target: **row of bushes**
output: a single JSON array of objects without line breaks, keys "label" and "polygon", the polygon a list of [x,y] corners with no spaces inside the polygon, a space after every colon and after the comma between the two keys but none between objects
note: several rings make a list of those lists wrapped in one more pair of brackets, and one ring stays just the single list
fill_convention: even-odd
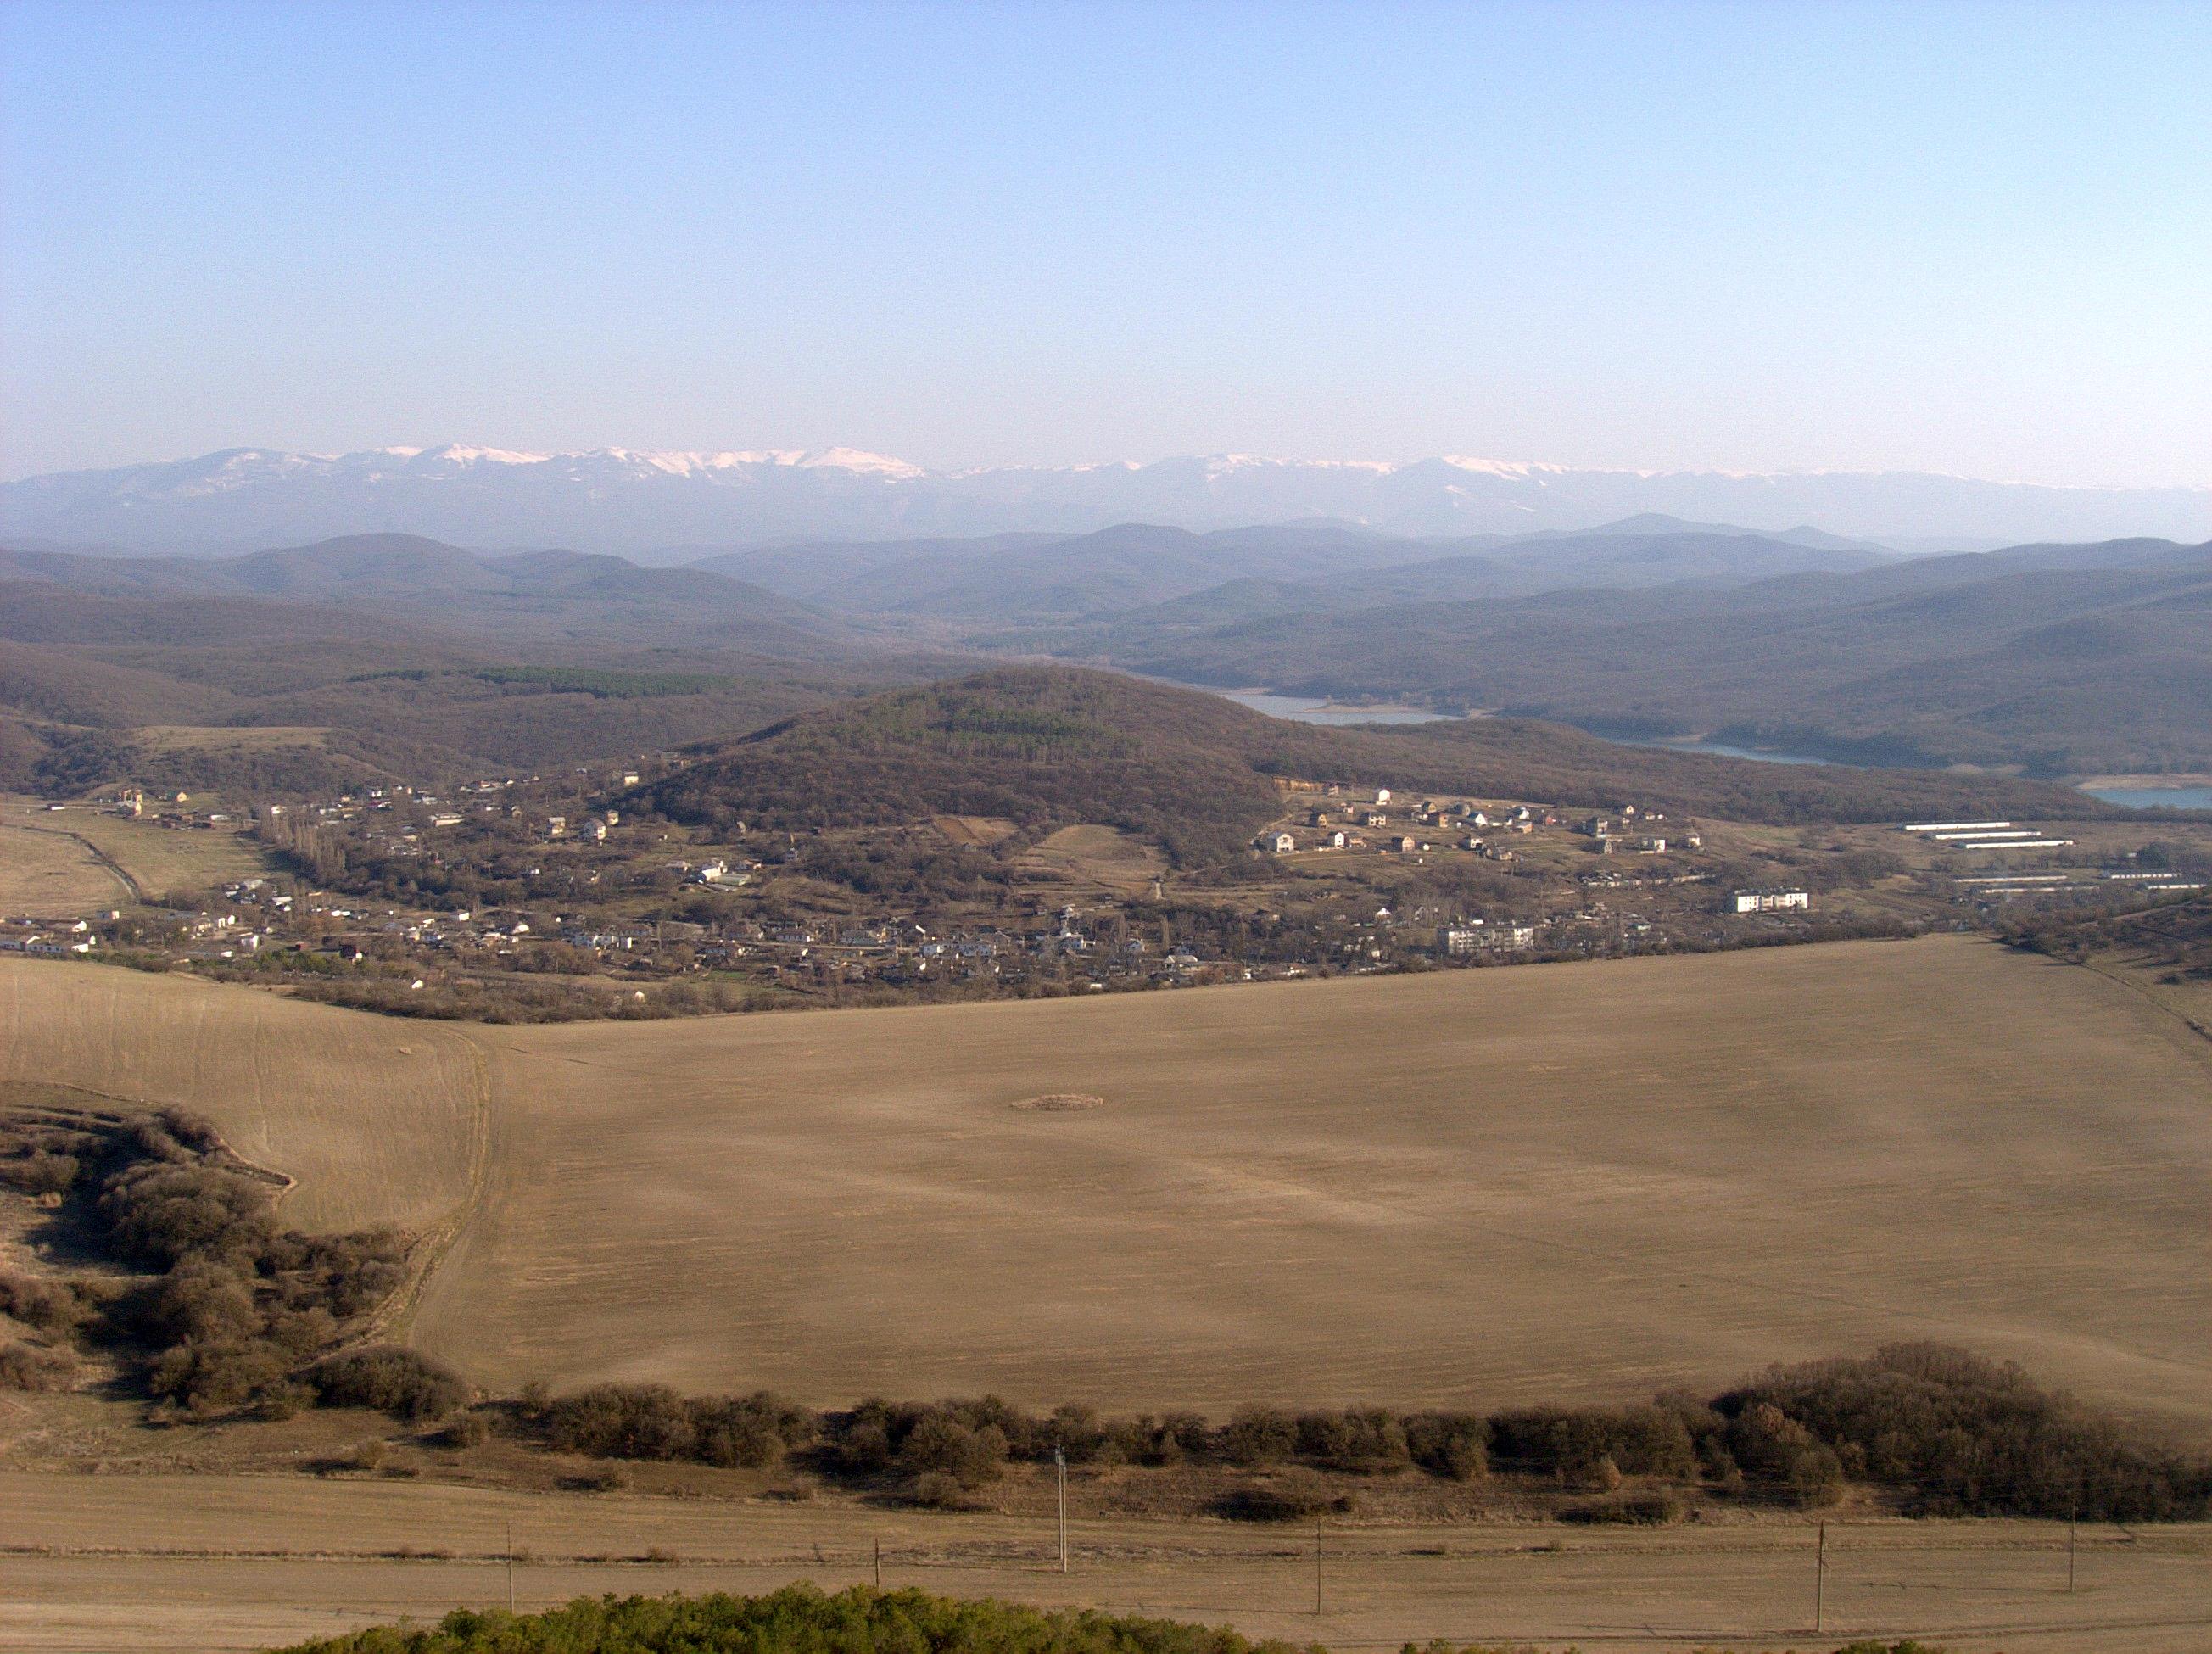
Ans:
[{"label": "row of bushes", "polygon": [[1372,1408],[1296,1413],[1257,1407],[1241,1409],[1219,1426],[1192,1413],[1106,1420],[1087,1408],[1065,1407],[1048,1415],[1032,1414],[995,1397],[917,1404],[869,1400],[847,1411],[811,1412],[767,1394],[720,1398],[684,1397],[663,1385],[606,1383],[547,1402],[535,1414],[547,1442],[560,1450],[599,1456],[769,1469],[797,1452],[825,1475],[855,1479],[934,1479],[970,1491],[996,1479],[1009,1462],[1047,1462],[1057,1449],[1076,1464],[1303,1466],[1363,1475],[1413,1470],[1461,1482],[1482,1479],[1492,1466],[1577,1487],[1608,1490],[1630,1475],[1691,1482],[1707,1476],[1736,1491],[1750,1485],[1811,1505],[1832,1498],[1843,1478],[1837,1456],[1773,1408],[1748,1408],[1732,1419],[1696,1402],[1674,1397],[1651,1407],[1402,1414]]},{"label": "row of bushes", "polygon": [[[1464,1482],[1498,1470],[1606,1495],[1631,1478],[1814,1506],[1832,1502],[1850,1480],[1900,1491],[1917,1510],[1993,1514],[2081,1515],[2109,1519],[2181,1518],[2212,1512],[2212,1466],[2164,1450],[2005,1367],[1940,1345],[1898,1345],[1863,1359],[1780,1368],[1710,1402],[1675,1392],[1645,1406],[1407,1414],[1370,1408],[1299,1412],[1247,1407],[1220,1424],[1187,1413],[1108,1420],[1081,1406],[1036,1415],[994,1397],[921,1404],[870,1400],[848,1410],[813,1412],[770,1395],[688,1399],[661,1385],[606,1384],[524,1408],[550,1446],[595,1456],[770,1469],[794,1457],[827,1475],[860,1480],[904,1479],[910,1487],[971,1491],[996,1479],[1010,1462],[1048,1462],[1057,1450],[1078,1464],[1297,1466],[1363,1475],[1417,1471]],[[1651,1520],[1651,1508],[1626,1495],[1587,1505],[1589,1520]]]},{"label": "row of bushes", "polygon": [[[434,1627],[371,1627],[295,1646],[286,1654],[1327,1654],[1317,1644],[1302,1651],[1282,1640],[1251,1641],[1234,1630],[1073,1608],[1042,1609],[993,1600],[954,1600],[909,1590],[890,1593],[858,1587],[830,1596],[811,1584],[794,1584],[769,1595],[745,1598],[720,1595],[580,1598],[559,1608],[525,1617],[495,1609],[456,1609]],[[1835,1654],[1938,1654],[1936,1650],[1909,1641],[1853,1643]],[[1423,1654],[1510,1654],[1504,1648],[1439,1642],[1427,1645]]]}]

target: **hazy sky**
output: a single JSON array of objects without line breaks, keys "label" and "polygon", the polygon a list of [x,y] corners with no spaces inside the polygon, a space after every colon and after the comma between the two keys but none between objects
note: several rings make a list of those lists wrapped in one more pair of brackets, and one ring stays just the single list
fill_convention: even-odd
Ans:
[{"label": "hazy sky", "polygon": [[1408,459],[1440,453],[1648,467],[1929,469],[2068,483],[2212,483],[2212,5],[231,5],[5,4],[0,175],[0,472],[10,476],[259,444],[325,451],[459,439],[523,448],[860,446],[938,466],[1227,452]]}]

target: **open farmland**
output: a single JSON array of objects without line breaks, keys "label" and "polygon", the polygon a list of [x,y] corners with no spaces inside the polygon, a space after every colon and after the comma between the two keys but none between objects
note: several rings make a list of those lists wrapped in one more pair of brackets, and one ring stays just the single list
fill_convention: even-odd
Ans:
[{"label": "open farmland", "polygon": [[[1916,1336],[1954,1339],[2144,1415],[2212,1424],[2203,1340],[2212,1291],[2203,1212],[2212,1206],[2212,1055],[2186,1026],[2107,979],[1960,939],[1106,999],[472,1032],[491,1059],[498,1144],[487,1201],[425,1295],[416,1341],[491,1384],[651,1377],[702,1390],[765,1385],[816,1400],[999,1389],[1026,1402],[1224,1409],[1237,1402],[1637,1397],[1663,1383],[1724,1384],[1751,1365]],[[1103,1098],[1087,1110],[1020,1110],[1014,1104],[1056,1092]]]},{"label": "open farmland", "polygon": [[0,914],[73,915],[96,906],[115,906],[130,900],[132,895],[119,875],[101,865],[84,845],[65,833],[0,819]]},{"label": "open farmland", "polygon": [[[1065,1000],[517,1029],[388,1021],[188,980],[58,963],[0,964],[6,1074],[204,1110],[247,1157],[300,1178],[287,1220],[335,1227],[386,1220],[458,1237],[419,1298],[410,1337],[490,1388],[647,1377],[701,1391],[769,1386],[812,1402],[999,1390],[1024,1402],[1224,1410],[1243,1401],[1507,1403],[1637,1397],[1675,1383],[1711,1391],[1761,1364],[1935,1336],[2021,1362],[2046,1380],[2201,1438],[2212,1418],[2203,1329],[2212,1317],[2212,1047],[2124,981],[1956,938]],[[1099,1099],[1080,1110],[1015,1106],[1056,1092]]]},{"label": "open farmland", "polygon": [[85,805],[53,812],[37,801],[10,798],[0,802],[0,843],[8,853],[0,864],[0,890],[14,885],[17,877],[14,858],[29,832],[36,831],[55,841],[39,853],[51,859],[64,854],[53,846],[69,846],[69,864],[80,868],[76,877],[82,891],[119,905],[140,897],[157,899],[167,894],[200,892],[230,880],[267,873],[269,861],[262,848],[237,831],[164,827],[151,818],[130,818]]}]

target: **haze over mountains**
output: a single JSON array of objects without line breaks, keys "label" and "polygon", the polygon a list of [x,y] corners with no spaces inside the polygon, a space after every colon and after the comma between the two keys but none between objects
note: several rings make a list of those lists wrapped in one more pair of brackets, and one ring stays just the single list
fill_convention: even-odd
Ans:
[{"label": "haze over mountains", "polygon": [[2154,533],[2192,541],[2212,534],[2212,489],[2057,488],[1904,472],[1750,474],[1589,469],[1452,457],[1399,464],[1215,456],[1064,467],[1003,467],[941,471],[854,450],[650,453],[617,448],[552,456],[451,445],[319,456],[246,447],[176,461],[37,477],[0,485],[0,533],[9,539],[161,552],[252,550],[366,532],[408,532],[461,544],[504,547],[554,545],[641,555],[671,548],[1095,530],[1133,521],[1206,531],[1324,518],[1396,535],[1455,537],[1582,529],[1649,512],[1778,532],[1809,523],[1834,533],[1928,549]]},{"label": "haze over mountains", "polygon": [[1618,734],[1752,740],[1869,763],[2003,766],[2045,775],[2212,769],[2212,546],[2140,539],[1906,559],[1814,530],[1771,534],[1645,516],[1583,532],[1415,541],[1326,522],[1208,532],[1132,523],[1087,534],[809,544],[711,555],[693,567],[643,567],[616,556],[553,550],[487,556],[411,535],[363,535],[231,557],[109,557],[0,549],[0,737],[15,771],[53,777],[114,767],[113,746],[88,734],[176,723],[305,730],[294,744],[329,745],[337,730],[359,763],[404,740],[415,763],[540,763],[732,734],[753,720],[890,684],[942,678],[1008,654],[1104,665],[1190,683],[1508,712]]}]

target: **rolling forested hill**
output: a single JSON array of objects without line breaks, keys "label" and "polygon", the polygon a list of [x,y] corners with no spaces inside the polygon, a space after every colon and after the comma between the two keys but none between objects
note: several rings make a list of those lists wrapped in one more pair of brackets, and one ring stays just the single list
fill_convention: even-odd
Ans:
[{"label": "rolling forested hill", "polygon": [[702,569],[641,568],[618,557],[555,550],[485,556],[410,534],[360,535],[230,558],[101,558],[49,552],[0,552],[0,581],[112,598],[248,599],[325,606],[335,605],[509,642],[559,641],[631,646],[740,648],[782,657],[818,659],[836,653],[839,623],[758,587]]},{"label": "rolling forested hill", "polygon": [[1049,641],[1055,650],[1097,655],[1176,679],[1364,698],[1413,697],[1449,707],[1490,708],[1639,735],[1693,734],[1806,747],[1872,763],[2021,764],[2035,773],[2193,769],[2212,765],[2212,548],[2127,541],[2104,548],[2045,548],[1881,567],[1850,575],[1801,575],[1729,589],[1679,585],[1650,591],[1572,590],[1511,599],[1283,610],[1208,627],[1193,618],[1199,604]]},{"label": "rolling forested hill", "polygon": [[1621,803],[1769,822],[1883,820],[1929,813],[2005,812],[2052,817],[2114,813],[2080,794],[2038,783],[1920,772],[1878,772],[1787,766],[1619,746],[1570,728],[1517,720],[1465,720],[1392,728],[1331,728],[1270,719],[1216,696],[1094,671],[1023,666],[879,695],[788,721],[705,751],[702,760],[639,794],[672,819],[727,829],[736,821],[773,830],[902,824],[946,814],[1000,817],[1031,828],[1098,822],[1156,839],[1184,867],[1233,855],[1280,809],[1277,776],[1614,808]]},{"label": "rolling forested hill", "polygon": [[489,559],[408,536],[374,536],[223,560],[102,558],[44,551],[0,553],[0,787],[62,794],[126,778],[160,786],[295,793],[333,790],[374,780],[424,780],[624,755],[756,725],[862,690],[927,674],[932,663],[879,648],[848,648],[838,624],[757,588],[697,570],[639,569],[619,559],[548,551]]}]

